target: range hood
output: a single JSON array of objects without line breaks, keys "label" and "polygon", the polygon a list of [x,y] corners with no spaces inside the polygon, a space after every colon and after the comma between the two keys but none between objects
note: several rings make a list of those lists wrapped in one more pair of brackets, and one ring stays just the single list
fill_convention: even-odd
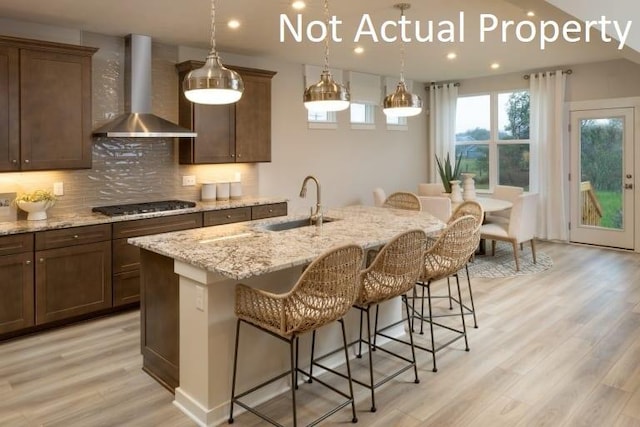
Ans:
[{"label": "range hood", "polygon": [[151,77],[152,73],[151,64],[151,54],[152,50],[151,37],[142,35],[128,35],[125,39],[125,107],[126,112],[104,125],[94,130],[92,135],[102,137],[123,137],[130,138],[134,137],[147,138],[170,137],[196,137],[197,133],[166,120],[151,113]]}]

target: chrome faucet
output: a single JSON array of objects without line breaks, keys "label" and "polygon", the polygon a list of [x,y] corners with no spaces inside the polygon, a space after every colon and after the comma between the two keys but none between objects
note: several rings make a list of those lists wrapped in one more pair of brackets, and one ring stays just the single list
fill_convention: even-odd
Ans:
[{"label": "chrome faucet", "polygon": [[317,198],[316,202],[315,213],[311,207],[310,221],[318,226],[321,226],[323,221],[321,209],[321,188],[319,183],[317,179],[313,176],[308,176],[304,179],[300,193],[300,198],[306,198],[306,186],[308,181],[311,180],[315,181],[317,191],[316,192]]}]

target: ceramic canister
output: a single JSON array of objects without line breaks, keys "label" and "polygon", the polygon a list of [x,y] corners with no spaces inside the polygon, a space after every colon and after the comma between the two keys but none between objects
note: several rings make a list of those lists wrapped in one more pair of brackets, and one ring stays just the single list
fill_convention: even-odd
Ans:
[{"label": "ceramic canister", "polygon": [[202,183],[201,192],[201,200],[204,201],[215,201],[216,199],[216,189],[217,187],[216,183]]},{"label": "ceramic canister", "polygon": [[229,199],[229,193],[230,187],[229,182],[224,182],[222,183],[217,183],[217,200],[222,201],[230,200]]},{"label": "ceramic canister", "polygon": [[231,182],[230,185],[230,198],[233,200],[241,199],[242,197],[242,187],[241,182]]}]

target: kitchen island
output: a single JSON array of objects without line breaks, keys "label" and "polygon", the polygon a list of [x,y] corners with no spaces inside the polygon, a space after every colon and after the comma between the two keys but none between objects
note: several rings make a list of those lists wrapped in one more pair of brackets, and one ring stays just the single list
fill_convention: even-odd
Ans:
[{"label": "kitchen island", "polygon": [[[327,211],[322,227],[309,226],[273,231],[273,224],[289,224],[300,217],[288,217],[197,229],[129,239],[130,243],[142,249],[142,275],[143,279],[142,296],[143,330],[145,321],[146,301],[153,302],[156,312],[170,306],[169,301],[159,301],[153,284],[169,287],[162,279],[171,273],[171,263],[177,278],[177,296],[178,338],[179,379],[174,403],[201,425],[214,425],[227,419],[235,334],[234,289],[236,282],[275,292],[285,292],[294,284],[304,267],[323,252],[337,245],[354,242],[366,249],[383,245],[398,233],[417,228],[433,234],[445,225],[429,213],[362,206],[353,206]],[[270,337],[247,330],[240,343],[242,373],[238,386],[243,389],[242,378],[258,380],[287,367],[286,347]],[[327,349],[337,347],[339,335],[328,329],[321,336],[318,345]],[[401,314],[399,302],[393,301],[384,309],[383,320],[397,320]],[[257,399],[265,400],[284,390],[286,385],[278,382]],[[347,319],[350,335],[355,337],[357,321],[356,316]],[[163,330],[155,330],[156,339],[161,338]],[[304,351],[300,360],[306,360]],[[173,331],[165,330],[170,336]]]}]

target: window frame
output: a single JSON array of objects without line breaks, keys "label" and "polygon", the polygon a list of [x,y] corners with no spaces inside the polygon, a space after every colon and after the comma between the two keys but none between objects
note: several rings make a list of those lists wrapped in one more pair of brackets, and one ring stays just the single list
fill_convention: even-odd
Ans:
[{"label": "window frame", "polygon": [[[488,146],[489,160],[489,185],[488,189],[475,188],[478,193],[492,193],[496,185],[502,185],[499,181],[499,150],[500,146],[516,145],[528,144],[530,154],[529,159],[531,159],[531,153],[534,143],[531,138],[531,131],[528,139],[499,139],[499,96],[502,94],[518,92],[530,92],[529,88],[515,88],[492,91],[486,91],[458,96],[458,99],[468,97],[485,96],[489,95],[489,109],[490,113],[489,122],[489,140],[468,142],[469,141],[457,141],[457,136],[454,136],[454,153],[457,146],[472,145],[479,145]],[[532,171],[530,166],[528,173],[529,188],[532,181]],[[529,107],[529,114],[531,113]],[[510,185],[505,183],[504,185]]]}]

